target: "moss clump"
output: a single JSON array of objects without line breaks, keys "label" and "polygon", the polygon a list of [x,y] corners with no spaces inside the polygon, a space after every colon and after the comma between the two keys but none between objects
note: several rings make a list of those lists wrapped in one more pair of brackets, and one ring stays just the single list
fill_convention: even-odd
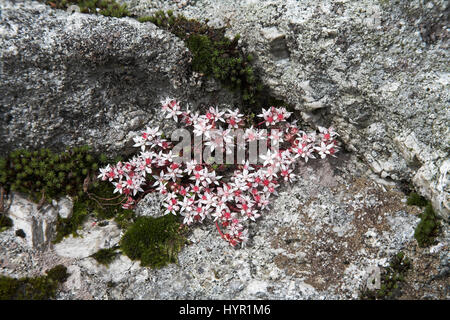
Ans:
[{"label": "moss clump", "polygon": [[180,229],[180,224],[177,217],[173,215],[166,215],[158,218],[148,217],[139,217],[134,224],[130,226],[121,240],[121,248],[123,253],[133,260],[140,260],[142,266],[149,266],[153,268],[159,268],[171,263],[176,263],[178,253],[186,242],[186,238],[182,233]]},{"label": "moss clump", "polygon": [[426,206],[428,202],[425,198],[414,192],[411,192],[407,200],[407,204],[421,207],[425,207]]},{"label": "moss clump", "polygon": [[68,276],[66,267],[59,265],[47,271],[47,275],[31,278],[22,278],[18,279],[2,276],[0,276],[0,300],[47,300],[55,297],[59,285],[67,280]]},{"label": "moss clump", "polygon": [[433,244],[438,233],[439,232],[440,222],[438,217],[434,211],[431,202],[426,199],[415,192],[411,192],[407,200],[407,205],[413,205],[421,207],[426,207],[423,213],[419,215],[421,219],[415,230],[414,236],[420,247],[425,247],[429,246]]},{"label": "moss clump", "polygon": [[401,286],[405,279],[406,273],[411,267],[411,262],[409,258],[407,258],[403,252],[400,252],[392,258],[390,264],[384,271],[381,275],[380,284],[380,289],[374,290],[366,290],[361,293],[361,299],[377,300],[378,299],[394,299],[401,294]]},{"label": "moss clump", "polygon": [[116,17],[118,18],[127,16],[131,16],[127,8],[126,4],[121,5],[114,0],[41,0],[41,2],[44,2],[52,7],[56,9],[61,9],[66,10],[69,6],[74,5],[78,5],[81,13],[100,14],[106,16]]},{"label": "moss clump", "polygon": [[83,146],[70,149],[61,153],[57,154],[48,149],[42,149],[34,151],[25,150],[21,149],[13,151],[5,158],[0,158],[0,187],[4,187],[7,192],[14,191],[20,192],[29,195],[33,201],[40,201],[42,197],[50,201],[55,198],[65,195],[81,195],[83,192],[83,186],[86,178],[90,176],[95,175],[99,167],[102,162],[89,152],[89,146]]},{"label": "moss clump", "polygon": [[46,272],[47,273],[47,277],[55,281],[62,283],[66,281],[69,275],[67,272],[67,268],[65,266],[61,265],[58,265]]},{"label": "moss clump", "polygon": [[144,22],[150,22],[155,24],[159,27],[166,29],[177,36],[183,40],[185,40],[191,35],[203,35],[207,36],[214,41],[219,41],[224,39],[225,28],[218,28],[216,29],[208,27],[205,23],[202,23],[194,19],[188,19],[182,15],[174,15],[173,11],[170,10],[166,12],[162,11],[157,11],[153,16],[149,16],[139,17],[137,21]]},{"label": "moss clump", "polygon": [[119,252],[117,252],[118,248],[118,246],[106,249],[101,249],[97,252],[92,255],[91,257],[93,258],[99,263],[103,265],[108,266],[119,254]]},{"label": "moss clump", "polygon": [[263,90],[263,87],[252,66],[253,56],[249,54],[245,54],[238,46],[239,34],[232,39],[225,37],[225,28],[216,29],[209,27],[205,24],[193,19],[188,19],[182,15],[175,15],[170,10],[166,13],[162,11],[158,11],[152,16],[137,18],[142,22],[151,22],[162,28],[166,29],[185,41],[193,56],[192,67],[194,71],[210,76],[218,80],[224,85],[229,88],[240,92],[244,103],[248,105],[255,105],[258,101]]},{"label": "moss clump", "polygon": [[11,219],[3,214],[0,214],[0,232],[2,232],[8,229],[13,226],[13,223]]},{"label": "moss clump", "polygon": [[440,222],[437,216],[432,207],[430,201],[426,206],[424,212],[419,216],[421,219],[415,230],[414,236],[418,243],[419,247],[425,247],[429,246],[433,244],[438,233],[439,232]]}]

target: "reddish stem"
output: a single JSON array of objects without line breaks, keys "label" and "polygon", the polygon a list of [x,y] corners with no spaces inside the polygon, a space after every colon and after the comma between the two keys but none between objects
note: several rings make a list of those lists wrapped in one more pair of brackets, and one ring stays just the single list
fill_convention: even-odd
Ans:
[{"label": "reddish stem", "polygon": [[225,239],[225,237],[221,230],[220,229],[219,224],[218,226],[218,221],[216,221],[215,224],[218,231],[222,238]]},{"label": "reddish stem", "polygon": [[105,201],[109,201],[117,199],[123,195],[120,194],[115,197],[110,198],[106,198],[100,197],[94,194],[91,195],[97,198],[97,199]]},{"label": "reddish stem", "polygon": [[238,208],[234,206],[230,205],[228,205],[229,209],[235,211],[239,212],[242,211]]},{"label": "reddish stem", "polygon": [[261,122],[256,125],[257,127],[265,123],[265,120]]}]

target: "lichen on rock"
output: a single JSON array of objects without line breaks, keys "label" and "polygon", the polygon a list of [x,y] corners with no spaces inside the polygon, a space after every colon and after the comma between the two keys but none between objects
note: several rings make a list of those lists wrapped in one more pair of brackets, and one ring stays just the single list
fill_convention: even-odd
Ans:
[{"label": "lichen on rock", "polygon": [[[449,251],[449,123],[448,30],[448,6],[444,0],[423,1],[334,0],[276,1],[180,1],[120,0],[127,5],[127,14],[100,14],[68,12],[65,5],[80,1],[52,1],[56,6],[40,1],[2,1],[0,87],[0,156],[7,156],[12,150],[51,148],[55,153],[86,144],[111,156],[131,154],[134,134],[147,126],[174,129],[156,109],[167,95],[189,103],[194,111],[211,105],[243,107],[242,94],[222,87],[218,77],[207,77],[217,61],[209,58],[218,44],[200,33],[185,43],[164,22],[149,18],[162,11],[196,21],[195,26],[217,31],[251,55],[244,57],[271,97],[296,109],[297,120],[312,127],[333,125],[346,149],[335,158],[322,162],[312,161],[298,169],[301,179],[281,189],[269,212],[250,231],[251,241],[245,248],[234,249],[218,239],[213,225],[200,225],[188,233],[180,232],[177,216],[163,216],[158,197],[148,194],[133,212],[101,211],[85,191],[79,197],[63,190],[41,206],[25,195],[13,192],[2,198],[0,217],[0,290],[2,297],[23,298],[10,288],[26,287],[31,296],[46,299],[307,299],[360,299],[368,282],[369,270],[380,268],[384,277],[384,290],[369,297],[405,299],[448,299]],[[67,266],[67,274],[60,269],[43,276],[42,272],[59,265]],[[219,50],[224,62],[237,58]],[[10,176],[0,169],[0,185]],[[194,59],[206,48],[206,61]],[[24,192],[32,183],[17,184]],[[411,190],[418,194],[408,200]]]},{"label": "lichen on rock", "polygon": [[401,1],[356,0],[341,2],[326,0],[290,1],[229,1],[222,3],[210,0],[202,0],[179,7],[173,1],[125,0],[131,13],[139,16],[150,15],[160,10],[173,10],[174,14],[182,14],[188,18],[208,21],[209,26],[218,28],[225,27],[230,38],[238,33],[246,43],[246,49],[258,55],[254,63],[263,84],[269,88],[271,95],[293,106],[301,112],[304,119],[313,125],[334,125],[348,149],[358,153],[370,166],[372,170],[384,178],[412,181],[420,193],[431,200],[437,213],[447,219],[450,212],[448,148],[450,144],[448,126],[449,118],[448,33],[443,26],[448,22],[448,4],[442,0],[432,1],[425,5],[421,0]]}]

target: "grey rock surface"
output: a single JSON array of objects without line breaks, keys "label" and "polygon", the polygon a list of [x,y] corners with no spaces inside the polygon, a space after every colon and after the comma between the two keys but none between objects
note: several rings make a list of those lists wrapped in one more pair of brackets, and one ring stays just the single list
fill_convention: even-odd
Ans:
[{"label": "grey rock surface", "polygon": [[35,249],[43,250],[49,246],[54,237],[57,218],[58,214],[56,210],[52,205],[46,204],[41,207],[37,204],[30,201],[24,196],[15,192],[10,197],[11,204],[10,204],[7,214],[12,219],[14,230],[22,230],[25,234],[25,239],[29,246]]},{"label": "grey rock surface", "polygon": [[450,144],[450,93],[448,25],[450,14],[448,0],[423,1],[419,0],[406,1],[352,0],[333,1],[329,0],[280,1],[268,0],[228,0],[220,1],[208,0],[188,1],[182,6],[173,1],[123,0],[135,15],[148,15],[160,9],[171,10],[202,21],[208,18],[211,26],[226,27],[230,36],[240,34],[249,52],[253,53],[263,82],[271,88],[272,94],[301,110],[304,119],[315,125],[334,125],[348,149],[356,152],[371,166],[372,170],[384,178],[412,181],[421,194],[431,199],[435,208],[446,218],[450,212],[449,148]]},{"label": "grey rock surface", "polygon": [[120,240],[121,232],[116,223],[112,221],[108,221],[107,225],[99,224],[94,219],[87,219],[77,237],[71,235],[53,246],[56,254],[62,257],[73,258],[87,258],[101,249],[111,248],[118,244]]},{"label": "grey rock surface", "polygon": [[[178,263],[156,270],[146,268],[122,255],[116,258],[108,267],[99,264],[90,256],[100,249],[116,246],[123,232],[113,221],[100,225],[90,218],[84,225],[79,237],[70,236],[57,245],[51,243],[58,214],[68,216],[71,211],[67,198],[37,210],[37,205],[14,194],[8,213],[15,227],[0,233],[0,274],[17,277],[38,275],[58,264],[64,264],[71,275],[58,294],[58,299],[354,299],[367,283],[368,269],[387,266],[391,257],[401,250],[412,259],[413,267],[405,280],[403,299],[449,299],[448,287],[450,231],[445,221],[434,246],[420,249],[413,238],[421,209],[406,205],[406,196],[392,180],[411,180],[445,218],[449,211],[449,107],[448,33],[446,23],[447,1],[306,0],[302,1],[210,0],[182,1],[123,0],[136,15],[145,15],[161,9],[171,9],[200,20],[208,18],[213,26],[227,26],[230,35],[241,34],[241,39],[256,58],[255,62],[264,83],[270,86],[273,94],[297,108],[311,125],[334,125],[351,154],[341,151],[336,159],[313,161],[299,168],[301,180],[283,188],[260,220],[251,226],[249,246],[236,249],[221,240],[213,223],[191,227],[188,245],[181,250]],[[201,104],[235,104],[238,98],[190,70],[190,54],[179,39],[149,23],[141,24],[130,18],[118,19],[53,10],[37,1],[1,1],[0,155],[18,147],[60,147],[87,143],[110,153],[130,152],[134,133],[147,125],[171,129],[158,112],[159,101],[168,95],[197,107]],[[149,195],[137,206],[136,215],[160,216],[158,197]],[[14,234],[20,227],[27,236],[23,239]]]},{"label": "grey rock surface", "polygon": [[[60,263],[66,265],[71,275],[58,294],[58,299],[228,299],[232,297],[236,299],[356,299],[366,284],[370,268],[386,266],[393,255],[402,250],[413,262],[413,270],[409,272],[405,287],[405,297],[417,299],[426,296],[447,300],[449,236],[448,224],[444,225],[436,244],[430,248],[418,248],[413,236],[420,209],[406,205],[406,195],[388,182],[381,180],[377,183],[369,177],[370,170],[353,156],[341,153],[338,158],[327,161],[313,161],[299,168],[301,179],[296,183],[282,188],[277,198],[259,221],[251,226],[249,245],[243,248],[233,248],[223,241],[211,222],[192,227],[189,236],[190,244],[185,246],[179,254],[178,263],[156,270],[139,266],[139,261],[132,261],[125,256],[119,256],[108,267],[98,264],[90,255],[100,248],[114,247],[120,237],[116,225],[101,227],[90,221],[86,222],[80,237],[70,237],[44,251],[34,250],[10,230],[0,233],[0,273],[12,276],[34,275]],[[156,209],[152,200],[141,204],[151,210]]]},{"label": "grey rock surface", "polygon": [[70,219],[73,213],[73,202],[68,196],[61,198],[60,200],[56,202],[56,208],[60,217],[64,219]]},{"label": "grey rock surface", "polygon": [[137,216],[146,216],[155,217],[155,218],[163,215],[163,211],[161,209],[161,205],[163,202],[163,196],[158,193],[149,193],[138,203],[135,209],[135,212]]},{"label": "grey rock surface", "polygon": [[147,126],[164,128],[170,126],[163,121],[160,111],[160,101],[167,97],[174,97],[185,103],[190,103],[195,107],[201,104],[222,101],[232,103],[235,99],[232,94],[224,91],[213,82],[209,81],[200,82],[190,69],[190,54],[182,42],[172,34],[159,29],[150,23],[144,24],[130,18],[122,19],[76,13],[70,14],[62,10],[53,10],[47,5],[33,1],[8,1],[1,1],[0,49],[1,60],[0,103],[0,156],[19,147],[63,149],[67,146],[89,144],[97,150],[106,151],[110,154],[133,151],[131,138],[136,132]]}]

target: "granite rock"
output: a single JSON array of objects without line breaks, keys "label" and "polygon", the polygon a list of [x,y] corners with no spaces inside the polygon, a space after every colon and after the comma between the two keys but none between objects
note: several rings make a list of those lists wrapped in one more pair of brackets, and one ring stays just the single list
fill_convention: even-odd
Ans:
[{"label": "granite rock", "polygon": [[49,246],[55,235],[55,229],[58,213],[56,209],[51,204],[45,204],[41,206],[27,199],[25,196],[18,193],[14,193],[10,195],[11,203],[7,212],[7,215],[12,219],[14,228],[16,230],[22,230],[25,234],[25,239],[28,245],[33,248],[42,250]]},{"label": "granite rock", "polygon": [[174,1],[123,0],[135,15],[148,15],[158,10],[170,10],[201,21],[208,19],[209,26],[226,27],[228,35],[240,34],[242,43],[255,58],[255,65],[262,80],[271,90],[271,94],[296,108],[311,125],[333,125],[348,149],[358,153],[380,177],[403,181],[411,181],[421,194],[432,200],[434,208],[446,219],[450,211],[449,147],[450,143],[450,110],[448,106],[450,98],[448,35],[449,5],[445,0],[420,1],[332,0],[279,1],[273,0],[227,0],[223,1],[201,0],[189,2],[180,9]]},{"label": "granite rock", "polygon": [[14,1],[6,0],[1,3],[2,16],[0,26],[1,40],[0,123],[0,156],[17,148],[32,148],[49,147],[58,151],[69,146],[88,144],[98,151],[104,151],[111,155],[134,152],[132,137],[139,131],[147,126],[165,129],[174,127],[171,122],[165,122],[159,110],[161,101],[167,97],[177,98],[185,104],[190,103],[194,109],[203,104],[228,102],[233,103],[237,98],[232,94],[222,89],[213,81],[197,81],[198,77],[190,68],[191,55],[181,40],[149,23],[143,24],[132,18],[114,18],[55,10],[49,6],[35,1]]}]

